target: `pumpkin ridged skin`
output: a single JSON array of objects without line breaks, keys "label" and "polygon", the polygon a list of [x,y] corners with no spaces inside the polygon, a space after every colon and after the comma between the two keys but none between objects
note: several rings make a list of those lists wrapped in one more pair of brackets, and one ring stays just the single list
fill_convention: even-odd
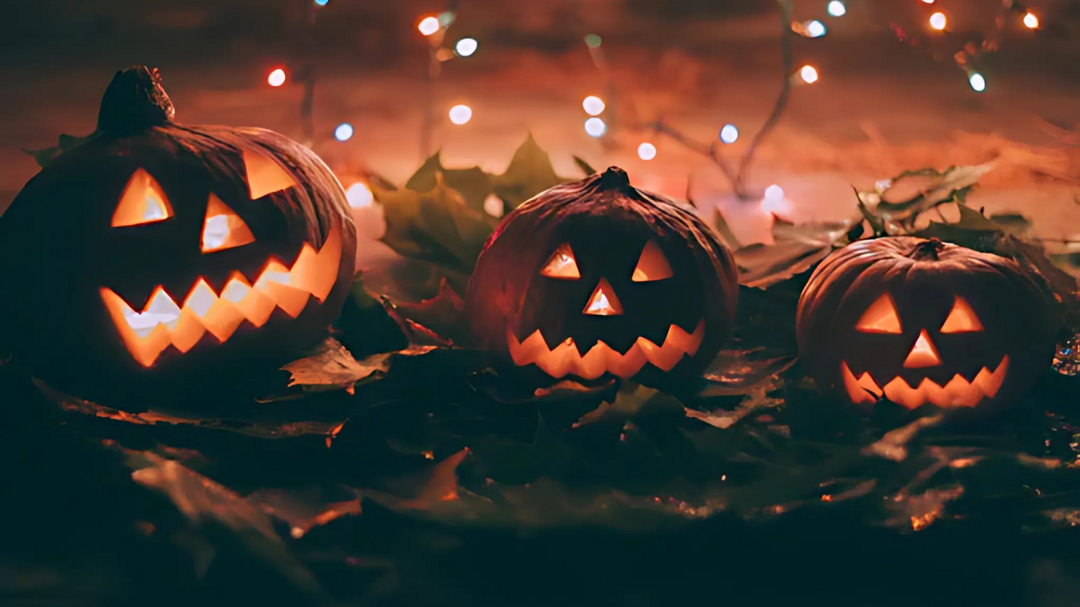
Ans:
[{"label": "pumpkin ridged skin", "polygon": [[[183,126],[172,123],[172,106],[155,73],[140,66],[118,73],[104,96],[97,138],[63,154],[30,180],[0,220],[0,272],[8,289],[2,303],[16,357],[43,378],[101,388],[113,382],[127,389],[226,374],[231,369],[257,362],[285,362],[322,337],[339,312],[351,288],[357,236],[342,186],[328,167],[309,149],[277,133],[265,129],[212,126]],[[170,347],[149,367],[140,366],[126,350],[102,302],[99,289],[110,288],[138,311],[158,284],[179,304],[200,276],[218,293],[235,270],[252,282],[271,255],[291,267],[306,242],[319,251],[332,229],[341,234],[342,252],[335,284],[322,305],[313,296],[295,320],[278,308],[261,329],[245,323],[222,344],[207,332],[193,349],[183,354]],[[129,178],[141,167],[159,183],[175,213],[168,221],[118,228],[111,227],[111,218]],[[200,234],[211,191],[240,216],[254,234],[254,243],[205,255],[200,248]],[[253,150],[276,161],[295,182],[294,186],[251,201],[241,150]]]},{"label": "pumpkin ridged skin", "polygon": [[[1051,363],[1058,321],[1045,293],[1010,259],[948,243],[912,237],[886,237],[856,242],[831,254],[816,268],[802,292],[797,313],[797,338],[801,362],[822,388],[832,390],[845,402],[852,401],[843,384],[841,362],[846,362],[856,377],[868,371],[879,386],[898,376],[914,388],[925,377],[942,386],[958,373],[970,382],[984,366],[992,371],[1004,355],[1010,357],[1005,378],[994,398],[985,398],[975,407],[980,411],[995,410],[1019,400]],[[860,318],[886,292],[894,299],[902,331],[896,334],[870,334],[854,329]],[[981,332],[945,333],[940,330],[958,296],[971,305],[982,326]],[[938,353],[941,364],[927,368],[902,368],[921,331],[926,331]]]},{"label": "pumpkin ridged skin", "polygon": [[[633,188],[623,170],[614,167],[578,182],[556,186],[532,198],[507,215],[487,241],[468,284],[465,313],[476,345],[493,353],[506,370],[526,371],[513,365],[507,342],[508,327],[521,340],[539,328],[549,349],[572,337],[582,355],[600,339],[619,353],[625,353],[641,335],[661,345],[672,323],[691,333],[700,319],[704,321],[704,338],[695,356],[685,357],[668,373],[647,363],[634,380],[653,385],[700,374],[715,357],[732,328],[738,289],[737,271],[732,254],[701,218],[669,199]],[[675,274],[669,279],[652,282],[631,282],[630,275],[646,241],[657,241]],[[562,243],[571,243],[582,275],[579,281],[556,280],[538,275],[542,266]],[[624,315],[598,318],[581,313],[600,277],[609,282],[626,311]],[[531,365],[536,381],[553,379]]]}]

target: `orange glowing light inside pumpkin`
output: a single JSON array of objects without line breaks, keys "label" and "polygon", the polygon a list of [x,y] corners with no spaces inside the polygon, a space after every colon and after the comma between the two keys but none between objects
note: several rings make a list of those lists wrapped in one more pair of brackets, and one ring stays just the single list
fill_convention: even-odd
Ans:
[{"label": "orange glowing light inside pumpkin", "polygon": [[248,149],[244,149],[242,154],[245,168],[250,197],[253,200],[297,185],[295,180],[279,163],[263,153]]},{"label": "orange glowing light inside pumpkin", "polygon": [[982,368],[971,382],[957,373],[943,386],[925,377],[916,387],[912,387],[902,377],[896,377],[887,382],[883,389],[867,372],[856,378],[845,361],[841,363],[841,374],[846,389],[853,402],[871,404],[883,395],[893,402],[910,409],[915,409],[924,404],[928,403],[944,408],[975,407],[985,398],[995,398],[1007,374],[1009,359],[1005,354],[993,372],[987,367]]},{"label": "orange glowing light inside pumpkin", "polygon": [[925,328],[920,333],[913,347],[910,351],[903,364],[904,368],[921,368],[937,366],[941,365],[941,359]]},{"label": "orange glowing light inside pumpkin", "polygon": [[131,176],[120,197],[118,205],[114,212],[111,222],[111,227],[123,227],[147,224],[165,220],[173,216],[173,210],[159,183],[145,169],[139,168]]},{"label": "orange glowing light inside pumpkin", "polygon": [[201,239],[201,249],[203,253],[208,253],[237,247],[252,243],[255,239],[249,227],[234,211],[218,198],[215,194],[210,193]]},{"label": "orange glowing light inside pumpkin", "polygon": [[662,345],[658,345],[644,337],[639,337],[625,353],[621,354],[600,340],[582,356],[573,339],[569,338],[549,350],[539,328],[523,341],[519,341],[511,329],[507,331],[508,348],[514,363],[519,366],[534,364],[550,376],[559,378],[571,375],[588,380],[599,378],[607,372],[625,379],[635,376],[648,362],[664,371],[671,371],[685,355],[691,357],[696,354],[704,336],[704,320],[699,322],[692,334],[676,325],[671,325]]},{"label": "orange glowing light inside pumpkin", "polygon": [[644,247],[641,255],[632,275],[632,282],[646,282],[663,280],[673,276],[673,272],[662,250],[655,241],[650,240]]},{"label": "orange glowing light inside pumpkin", "polygon": [[226,342],[243,322],[247,322],[257,328],[263,326],[269,319],[275,308],[281,308],[289,317],[297,318],[313,296],[320,304],[326,299],[336,282],[342,251],[340,227],[334,225],[318,253],[306,242],[291,269],[271,256],[253,285],[240,273],[236,271],[218,295],[204,278],[197,279],[180,306],[161,286],[155,288],[142,310],[137,312],[121,297],[109,288],[100,288],[102,300],[125,346],[134,359],[144,367],[150,367],[170,345],[182,353],[191,350],[208,331],[220,342]]},{"label": "orange glowing light inside pumpkin", "polygon": [[877,299],[864,313],[855,326],[857,331],[870,333],[898,334],[902,332],[899,317],[892,298],[886,293]]},{"label": "orange glowing light inside pumpkin", "polygon": [[622,306],[613,289],[606,279],[602,278],[590,298],[583,312],[584,314],[602,316],[615,316],[623,314]]},{"label": "orange glowing light inside pumpkin", "polygon": [[569,244],[563,244],[558,247],[545,264],[540,273],[542,276],[562,280],[576,280],[580,279],[580,274],[574,254]]},{"label": "orange glowing light inside pumpkin", "polygon": [[957,295],[955,299],[954,304],[940,331],[944,333],[977,332],[984,331],[983,327],[976,314],[968,302]]}]

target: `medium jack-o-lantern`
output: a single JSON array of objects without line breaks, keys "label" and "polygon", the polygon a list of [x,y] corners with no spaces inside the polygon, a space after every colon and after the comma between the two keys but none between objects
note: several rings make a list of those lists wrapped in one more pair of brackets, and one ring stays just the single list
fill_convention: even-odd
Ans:
[{"label": "medium jack-o-lantern", "polygon": [[833,388],[843,398],[857,404],[872,404],[882,397],[912,410],[928,403],[943,408],[986,408],[1020,398],[1047,366],[1054,352],[1054,316],[1042,291],[1012,260],[938,241],[909,237],[888,237],[854,243],[832,254],[812,273],[799,302],[797,328],[800,357],[820,385]]},{"label": "medium jack-o-lantern", "polygon": [[117,74],[104,95],[98,121],[99,137],[60,156],[27,184],[2,219],[6,319],[15,334],[16,353],[42,374],[80,370],[101,375],[134,375],[157,379],[174,373],[205,372],[258,358],[285,358],[319,337],[339,312],[351,286],[356,235],[345,196],[335,176],[312,151],[279,134],[262,129],[181,126],[171,122],[175,111],[155,72],[139,66]]},{"label": "medium jack-o-lantern", "polygon": [[660,196],[634,189],[622,169],[609,168],[606,172],[543,192],[508,215],[486,244],[468,286],[466,305],[471,331],[480,346],[493,352],[512,367],[539,368],[549,379],[569,377],[591,380],[607,376],[653,381],[700,372],[714,358],[732,326],[738,286],[734,259],[710,228],[693,213]]}]

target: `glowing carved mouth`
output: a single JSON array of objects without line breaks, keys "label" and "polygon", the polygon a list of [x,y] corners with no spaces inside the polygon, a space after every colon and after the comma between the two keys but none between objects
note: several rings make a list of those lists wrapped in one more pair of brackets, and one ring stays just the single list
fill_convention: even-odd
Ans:
[{"label": "glowing carved mouth", "polygon": [[925,377],[918,387],[912,387],[899,376],[891,380],[881,389],[868,373],[863,373],[857,380],[845,361],[841,366],[844,384],[853,402],[873,404],[882,393],[891,401],[912,410],[928,402],[942,408],[975,407],[985,398],[995,397],[1004,381],[1008,365],[1008,356],[1004,355],[994,372],[984,366],[970,383],[958,373],[944,387]]},{"label": "glowing carved mouth", "polygon": [[259,328],[267,322],[275,308],[280,308],[294,319],[304,310],[310,296],[314,296],[320,303],[324,301],[336,283],[342,248],[340,229],[334,226],[320,251],[316,253],[311,245],[305,243],[293,266],[289,269],[278,259],[271,257],[252,286],[240,272],[234,272],[219,294],[202,277],[197,280],[180,306],[159,286],[155,288],[142,311],[138,312],[108,287],[100,290],[103,301],[128,351],[137,362],[149,368],[170,344],[181,352],[187,352],[208,332],[224,343],[245,320]]},{"label": "glowing carved mouth", "polygon": [[522,342],[518,341],[512,330],[508,330],[508,343],[511,356],[515,364],[519,366],[534,364],[553,377],[557,378],[572,375],[589,380],[598,378],[608,372],[625,379],[635,376],[647,362],[665,371],[670,371],[685,356],[693,356],[700,346],[704,333],[704,321],[700,321],[692,334],[675,325],[671,325],[663,344],[659,346],[644,337],[639,337],[625,354],[620,354],[600,340],[582,356],[573,339],[568,338],[553,349],[549,350],[539,329],[534,332]]}]

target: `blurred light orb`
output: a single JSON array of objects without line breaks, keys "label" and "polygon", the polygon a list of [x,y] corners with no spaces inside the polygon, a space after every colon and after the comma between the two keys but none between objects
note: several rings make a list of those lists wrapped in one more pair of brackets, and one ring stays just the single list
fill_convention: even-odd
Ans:
[{"label": "blurred light orb", "polygon": [[731,144],[737,141],[739,136],[739,132],[736,126],[732,124],[727,124],[720,130],[720,140],[726,144]]},{"label": "blurred light orb", "polygon": [[840,17],[846,14],[846,6],[842,1],[838,0],[831,0],[827,6],[827,10],[828,14],[834,17]]},{"label": "blurred light orb", "polygon": [[935,0],[922,0],[924,3],[929,4],[933,4]]},{"label": "blurred light orb", "polygon": [[985,91],[986,87],[986,83],[985,79],[979,72],[974,72],[969,75],[969,81],[971,88],[977,92],[981,92]]},{"label": "blurred light orb", "polygon": [[484,209],[486,213],[496,218],[500,218],[504,214],[505,208],[503,200],[495,194],[491,194],[484,200]]},{"label": "blurred light orb", "polygon": [[582,105],[585,112],[592,116],[596,116],[600,114],[605,110],[606,106],[603,100],[596,96],[592,96],[590,95],[584,99]]},{"label": "blurred light orb", "polygon": [[468,57],[474,54],[478,47],[478,41],[472,38],[462,38],[455,44],[455,52],[462,57]]},{"label": "blurred light orb", "polygon": [[813,67],[809,65],[801,67],[799,74],[803,81],[809,84],[812,84],[819,80],[819,76],[817,70]]},{"label": "blurred light orb", "polygon": [[1032,29],[1037,29],[1039,26],[1039,20],[1037,16],[1031,12],[1027,12],[1023,18],[1023,23],[1027,28]]},{"label": "blurred light orb", "polygon": [[357,182],[350,186],[346,191],[346,198],[351,208],[363,208],[371,206],[374,200],[373,195],[368,185],[362,182]]},{"label": "blurred light orb", "polygon": [[342,123],[337,126],[334,131],[334,135],[335,139],[341,142],[349,140],[354,135],[354,129],[352,125],[348,123]]},{"label": "blurred light orb", "polygon": [[314,0],[314,4],[317,6],[322,7],[326,6],[328,4],[329,0]]},{"label": "blurred light orb", "polygon": [[418,29],[422,35],[427,36],[435,34],[441,27],[439,20],[435,17],[430,16],[421,20],[418,25]]},{"label": "blurred light orb", "polygon": [[590,136],[596,138],[603,136],[607,129],[606,125],[602,119],[595,117],[586,120],[584,126],[586,133]]},{"label": "blurred light orb", "polygon": [[639,145],[637,152],[640,159],[648,161],[656,157],[657,151],[656,147],[652,143],[644,142]]},{"label": "blurred light orb", "polygon": [[276,68],[269,73],[267,80],[268,84],[273,87],[281,87],[285,82],[287,77],[283,68]]},{"label": "blurred light orb", "polygon": [[602,43],[602,37],[596,34],[590,34],[585,37],[585,41],[587,45],[591,48],[596,48],[600,47]]},{"label": "blurred light orb", "polygon": [[784,190],[779,186],[774,184],[765,189],[763,198],[760,204],[761,209],[767,213],[778,213],[785,214],[790,211],[790,205],[785,199],[785,195]]},{"label": "blurred light orb", "polygon": [[449,112],[449,117],[452,123],[456,125],[463,125],[467,123],[471,120],[473,113],[472,109],[468,105],[460,104],[451,108]]},{"label": "blurred light orb", "polygon": [[929,18],[929,23],[932,28],[939,31],[944,30],[947,24],[947,19],[944,13],[940,12],[936,12]]},{"label": "blurred light orb", "polygon": [[805,24],[807,35],[812,38],[817,38],[825,35],[827,30],[824,24],[817,20],[811,20]]}]

